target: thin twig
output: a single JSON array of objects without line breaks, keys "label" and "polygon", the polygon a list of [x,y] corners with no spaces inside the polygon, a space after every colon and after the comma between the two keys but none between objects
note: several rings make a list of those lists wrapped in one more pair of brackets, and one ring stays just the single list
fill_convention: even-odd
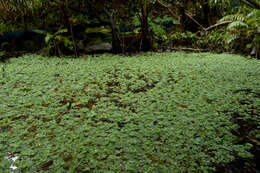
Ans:
[{"label": "thin twig", "polygon": [[199,52],[206,52],[209,50],[205,49],[201,49],[191,48],[171,48],[172,50],[181,51],[186,51]]},{"label": "thin twig", "polygon": [[[192,17],[189,13],[185,12],[186,17],[187,16],[192,20],[198,25],[205,31],[207,30],[196,20]],[[173,17],[177,17],[176,16],[173,12],[167,5],[163,3],[158,0],[155,0],[164,7],[168,9],[168,10],[172,15]]]},{"label": "thin twig", "polygon": [[170,7],[169,7],[165,4],[158,0],[156,0],[159,4],[168,9],[168,10],[171,14],[173,17],[178,18],[174,13]]},{"label": "thin twig", "polygon": [[228,24],[233,22],[231,19],[230,21],[226,21],[219,23],[213,25],[205,29],[205,31],[207,31],[211,30],[211,29],[216,27],[222,25]]},{"label": "thin twig", "polygon": [[187,16],[192,20],[198,25],[205,31],[207,30],[198,22],[192,17],[189,13],[185,12],[186,17]]}]

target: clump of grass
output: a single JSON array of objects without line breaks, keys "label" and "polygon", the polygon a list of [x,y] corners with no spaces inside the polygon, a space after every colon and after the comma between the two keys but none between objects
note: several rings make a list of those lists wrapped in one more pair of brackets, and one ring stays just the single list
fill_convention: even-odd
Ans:
[{"label": "clump of grass", "polygon": [[[136,57],[104,56],[96,58],[66,59],[40,57],[36,55],[27,56],[17,59],[11,59],[5,66],[4,77],[0,79],[0,170],[7,171],[12,163],[4,158],[9,153],[20,157],[15,163],[18,172],[33,172],[37,171],[60,172],[70,171],[75,172],[213,172],[219,164],[231,162],[238,157],[248,158],[253,156],[248,152],[252,146],[249,141],[244,143],[233,133],[239,129],[235,121],[238,114],[240,119],[250,119],[257,125],[250,133],[255,141],[259,140],[259,124],[260,101],[259,90],[260,62],[256,60],[250,60],[234,55],[168,53]],[[241,92],[245,90],[251,93]]]}]

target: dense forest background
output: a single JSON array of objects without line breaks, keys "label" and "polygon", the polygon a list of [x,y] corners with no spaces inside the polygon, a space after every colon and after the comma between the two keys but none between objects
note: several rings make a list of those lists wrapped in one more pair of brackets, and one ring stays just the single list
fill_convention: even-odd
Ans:
[{"label": "dense forest background", "polygon": [[260,4],[258,0],[145,0],[124,0],[126,1],[114,0],[109,1],[103,0],[84,0],[80,1],[72,0],[0,0],[0,30],[1,56],[8,55],[12,56],[19,52],[36,52],[43,55],[53,56],[72,55],[77,56],[88,53],[99,53],[108,52],[130,54],[142,51],[158,51],[156,52],[178,50],[204,52],[202,51],[227,52],[237,53],[259,57],[260,33],[259,22],[260,24]]}]

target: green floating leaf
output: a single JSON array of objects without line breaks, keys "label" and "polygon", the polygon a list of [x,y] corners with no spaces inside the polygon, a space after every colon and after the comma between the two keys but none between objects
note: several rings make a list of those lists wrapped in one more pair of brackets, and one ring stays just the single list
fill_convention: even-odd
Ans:
[{"label": "green floating leaf", "polygon": [[48,32],[43,30],[32,30],[33,32],[46,35]]},{"label": "green floating leaf", "polygon": [[66,29],[62,29],[58,30],[55,34],[56,35],[68,32],[68,30]]},{"label": "green floating leaf", "polygon": [[101,33],[106,34],[111,32],[111,29],[108,29],[103,26],[100,27],[91,28],[87,28],[85,31],[85,33],[89,34],[92,33]]},{"label": "green floating leaf", "polygon": [[48,32],[45,38],[45,42],[47,45],[50,41],[50,40],[55,36],[49,33]]}]

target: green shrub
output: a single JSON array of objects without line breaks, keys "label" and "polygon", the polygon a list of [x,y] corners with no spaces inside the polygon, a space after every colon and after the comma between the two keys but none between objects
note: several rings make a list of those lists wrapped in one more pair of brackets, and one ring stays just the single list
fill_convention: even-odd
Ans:
[{"label": "green shrub", "polygon": [[260,34],[259,26],[260,20],[260,10],[254,9],[255,10],[250,10],[250,12],[246,11],[243,11],[240,13],[225,16],[219,21],[220,23],[224,21],[232,21],[227,27],[227,32],[225,41],[231,47],[235,49],[239,52],[245,53],[249,54],[252,50],[253,49],[255,49],[256,57],[260,57],[260,46],[259,48],[260,42],[260,38],[259,40]]},{"label": "green shrub", "polygon": [[199,39],[196,34],[188,31],[186,32],[176,32],[170,35],[169,37],[172,42],[173,45],[176,46],[174,45],[181,46],[185,46],[192,47],[196,44],[196,40]]},{"label": "green shrub", "polygon": [[201,41],[201,42],[200,46],[216,52],[222,52],[231,51],[231,47],[226,43],[226,38],[228,34],[227,33],[225,30],[219,29],[220,30],[215,30],[211,31],[203,36],[202,37],[199,41]]}]

